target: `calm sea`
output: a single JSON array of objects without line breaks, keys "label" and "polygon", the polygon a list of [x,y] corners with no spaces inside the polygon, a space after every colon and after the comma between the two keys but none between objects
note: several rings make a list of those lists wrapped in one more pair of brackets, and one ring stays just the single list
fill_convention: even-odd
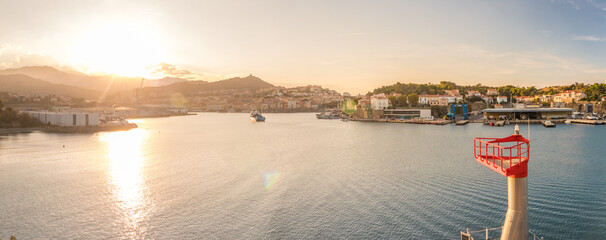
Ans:
[{"label": "calm sea", "polygon": [[[334,120],[316,120],[314,114],[266,114],[267,123],[250,123],[247,114],[204,114],[189,116],[138,120],[139,128],[125,132],[86,134],[56,134],[36,133],[0,136],[0,239],[14,235],[20,239],[329,239],[339,238],[360,239],[394,238],[407,239],[457,239],[460,231],[502,226],[507,206],[506,178],[477,163],[473,158],[473,137],[504,137],[513,133],[513,127],[494,128],[476,124],[461,126],[439,126],[349,122]],[[531,157],[529,167],[529,212],[530,230],[547,239],[606,239],[606,126],[559,125],[553,130],[537,125],[531,126]],[[527,136],[527,125],[520,128],[523,135]]]}]

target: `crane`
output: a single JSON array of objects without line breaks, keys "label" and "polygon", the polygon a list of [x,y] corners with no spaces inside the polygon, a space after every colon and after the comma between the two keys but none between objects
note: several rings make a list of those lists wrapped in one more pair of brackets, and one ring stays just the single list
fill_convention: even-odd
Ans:
[{"label": "crane", "polygon": [[136,104],[138,107],[139,103],[139,93],[141,88],[142,90],[143,84],[145,79],[143,78],[142,77],[139,88],[136,89]]}]

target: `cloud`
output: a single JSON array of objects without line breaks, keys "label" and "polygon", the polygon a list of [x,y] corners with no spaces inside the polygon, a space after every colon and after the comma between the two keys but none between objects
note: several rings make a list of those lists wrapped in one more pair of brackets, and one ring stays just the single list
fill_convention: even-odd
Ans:
[{"label": "cloud", "polygon": [[160,74],[164,76],[166,76],[186,79],[193,80],[197,79],[195,78],[203,77],[203,74],[197,74],[187,70],[179,69],[174,65],[166,63],[162,63],[155,65],[148,67],[148,69],[150,69],[153,74]]},{"label": "cloud", "polygon": [[25,49],[24,47],[16,45],[8,44],[0,44],[0,69],[11,68],[17,68],[25,66],[39,66],[43,65],[56,67],[59,68],[62,66],[61,62],[54,58],[46,55],[34,53]]},{"label": "cloud", "polygon": [[588,2],[594,7],[600,9],[604,11],[606,11],[606,3],[604,2],[600,2],[593,0],[587,0],[587,2]]},{"label": "cloud", "polygon": [[606,38],[602,38],[594,36],[572,36],[572,40],[581,41],[601,42],[606,41]]},{"label": "cloud", "polygon": [[203,72],[198,72],[182,69],[173,64],[165,63],[160,63],[155,65],[150,66],[147,68],[151,73],[153,75],[157,77],[172,77],[185,79],[190,80],[194,80],[215,81],[240,76],[243,74],[223,74]]},{"label": "cloud", "polygon": [[581,10],[579,9],[581,8],[579,3],[575,1],[571,0],[567,0],[566,2],[570,4],[572,6],[577,10]]}]

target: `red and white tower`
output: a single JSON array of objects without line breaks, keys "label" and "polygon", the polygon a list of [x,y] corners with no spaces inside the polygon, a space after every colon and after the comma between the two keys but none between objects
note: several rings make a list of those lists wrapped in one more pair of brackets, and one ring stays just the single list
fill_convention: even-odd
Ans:
[{"label": "red and white tower", "polygon": [[527,180],[529,155],[529,140],[522,137],[519,133],[518,127],[516,124],[514,134],[508,137],[502,138],[474,138],[474,156],[478,162],[508,178],[508,209],[502,231],[501,240],[529,240],[528,213],[528,184]]}]

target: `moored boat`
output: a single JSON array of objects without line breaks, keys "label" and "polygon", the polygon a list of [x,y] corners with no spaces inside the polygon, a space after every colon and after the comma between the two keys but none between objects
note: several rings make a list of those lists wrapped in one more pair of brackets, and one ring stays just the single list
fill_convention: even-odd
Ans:
[{"label": "moored boat", "polygon": [[339,114],[331,112],[324,112],[316,114],[317,119],[338,119],[340,118]]},{"label": "moored boat", "polygon": [[250,116],[251,122],[263,122],[265,121],[265,117],[261,115],[260,111],[254,110],[252,112],[251,110]]},{"label": "moored boat", "polygon": [[548,120],[546,121],[544,121],[543,124],[545,127],[555,127],[556,125],[552,122]]}]

